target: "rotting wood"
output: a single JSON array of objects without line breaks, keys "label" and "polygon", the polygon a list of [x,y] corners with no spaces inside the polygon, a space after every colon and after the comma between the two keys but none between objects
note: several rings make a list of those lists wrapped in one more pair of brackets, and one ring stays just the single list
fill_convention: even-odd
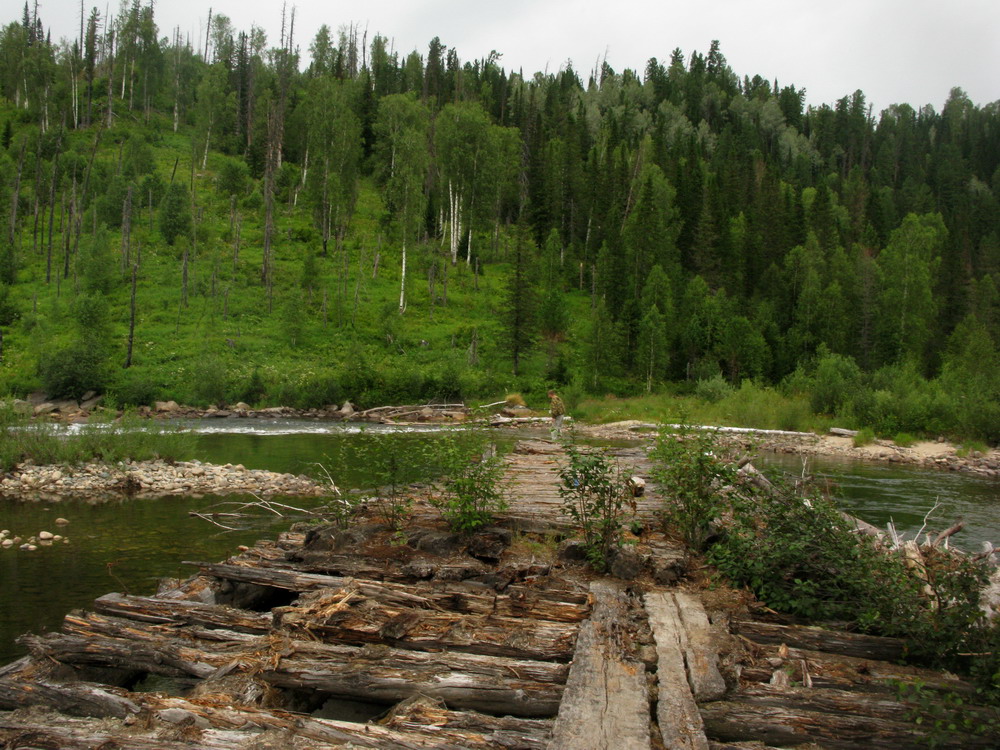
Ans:
[{"label": "rotting wood", "polygon": [[184,601],[109,593],[94,601],[95,612],[145,622],[178,625],[190,624],[249,633],[264,633],[273,627],[272,613],[258,613],[231,607]]},{"label": "rotting wood", "polygon": [[884,661],[854,657],[812,650],[770,645],[761,648],[753,664],[743,664],[740,673],[741,681],[745,683],[768,683],[776,668],[787,669],[791,680],[801,681],[801,662],[807,664],[813,687],[848,689],[862,691],[891,692],[893,682],[919,682],[925,689],[970,696],[976,691],[972,684],[948,672],[917,667],[894,664]]},{"label": "rotting wood", "polygon": [[554,716],[558,709],[569,667],[562,664],[455,653],[430,654],[380,646],[358,647],[333,644],[296,642],[263,670],[260,677],[278,687],[317,690],[333,696],[391,703],[419,694],[441,699],[451,708],[471,709],[490,713],[537,717]]},{"label": "rotting wood", "polygon": [[508,586],[504,594],[497,594],[491,587],[471,582],[434,582],[410,584],[366,581],[338,576],[301,573],[284,569],[254,567],[238,565],[215,565],[199,563],[203,573],[227,580],[248,583],[299,592],[355,587],[365,595],[384,603],[472,613],[517,617],[527,616],[565,622],[578,622],[586,618],[588,611],[586,595],[565,590],[550,592],[545,589],[520,586]]},{"label": "rotting wood", "polygon": [[899,661],[906,653],[905,642],[901,639],[831,630],[813,626],[785,625],[747,620],[735,620],[732,624],[734,631],[758,643],[771,644],[784,644],[795,647],[821,651],[859,658],[886,661]]},{"label": "rotting wood", "polygon": [[[902,702],[896,698],[896,690],[876,693],[826,688],[787,687],[781,688],[763,684],[748,686],[740,690],[737,699],[742,702],[763,705],[769,705],[831,713],[842,713],[890,721],[909,722],[921,714],[919,706]],[[992,713],[989,709],[968,705],[962,707],[963,718],[985,725],[989,720]],[[926,720],[933,718],[925,715]]]},{"label": "rotting wood", "polygon": [[668,750],[707,750],[708,745],[702,720],[691,689],[685,655],[687,645],[682,621],[671,592],[655,592],[645,595],[645,607],[656,644],[657,658],[657,721],[663,743]]},{"label": "rotting wood", "polygon": [[718,645],[712,631],[708,617],[700,601],[694,595],[681,591],[675,591],[672,596],[683,627],[683,637],[682,644],[689,683],[696,701],[714,700],[725,694],[727,688],[718,666]]},{"label": "rotting wood", "polygon": [[[859,747],[916,747],[925,742],[926,729],[909,721],[895,721],[841,712],[818,711],[734,700],[705,703],[701,709],[707,732],[715,739],[725,741],[746,741],[755,740],[780,746],[786,746],[813,743],[832,750],[855,750]],[[991,739],[969,735],[949,735],[943,732],[937,747],[954,748],[996,748],[996,738]]]},{"label": "rotting wood", "polygon": [[0,678],[0,710],[13,710],[27,706],[39,706],[76,716],[107,717],[121,718],[140,711],[140,707],[120,690],[101,685],[82,682],[65,684],[53,683],[41,680],[24,680]]},{"label": "rotting wood", "polygon": [[[392,703],[418,693],[438,697],[454,707],[527,716],[551,716],[556,713],[569,667],[563,664],[458,653],[431,654],[379,646],[361,647],[298,641],[278,636],[256,637],[231,631],[186,629],[173,637],[166,635],[164,626],[131,627],[102,616],[90,615],[63,625],[74,633],[25,637],[31,653],[65,663],[130,669],[170,676],[193,676],[204,680],[235,659],[267,682],[285,688],[317,690],[338,697]],[[198,638],[219,639],[200,642]]]},{"label": "rotting wood", "polygon": [[378,721],[381,725],[391,728],[408,731],[436,733],[440,728],[473,731],[488,737],[498,747],[522,750],[545,750],[551,738],[553,723],[552,719],[530,719],[508,716],[498,717],[475,712],[458,712],[448,710],[442,703],[423,696],[416,696],[395,706],[384,719]]},{"label": "rotting wood", "polygon": [[622,585],[598,580],[592,584],[591,590],[595,600],[592,617],[581,628],[565,693],[553,731],[550,750],[607,750],[613,748],[642,748],[650,746],[649,697],[644,665],[630,652],[624,630],[630,607]]},{"label": "rotting wood", "polygon": [[407,607],[386,607],[348,586],[341,590],[320,593],[295,605],[275,609],[275,625],[293,635],[298,634],[351,644],[380,643],[399,647],[429,651],[446,650],[536,660],[569,661],[578,629],[576,625],[542,620],[432,611]]}]

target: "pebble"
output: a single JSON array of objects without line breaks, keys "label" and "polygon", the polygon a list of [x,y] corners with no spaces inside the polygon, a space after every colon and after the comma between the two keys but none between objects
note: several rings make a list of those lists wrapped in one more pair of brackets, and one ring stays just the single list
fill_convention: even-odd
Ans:
[{"label": "pebble", "polygon": [[38,535],[38,539],[44,541],[51,541],[54,536],[51,532],[47,531],[41,531]]}]

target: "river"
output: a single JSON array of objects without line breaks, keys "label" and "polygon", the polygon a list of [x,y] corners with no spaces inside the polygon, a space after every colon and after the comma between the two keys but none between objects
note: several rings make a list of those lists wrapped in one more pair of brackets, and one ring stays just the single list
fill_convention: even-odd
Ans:
[{"label": "river", "polygon": [[[288,519],[260,516],[237,531],[225,532],[188,513],[218,503],[218,498],[172,497],[157,499],[127,499],[110,502],[19,502],[0,498],[0,527],[24,537],[46,530],[68,536],[71,543],[42,547],[33,553],[0,549],[0,665],[24,652],[14,639],[23,632],[57,629],[66,613],[73,608],[87,608],[96,597],[111,591],[151,595],[161,577],[186,577],[195,571],[182,561],[218,561],[234,553],[238,544],[252,545],[258,538],[273,537],[291,523]],[[299,420],[223,420],[191,423],[199,431],[195,459],[215,463],[240,463],[248,468],[319,475],[321,464],[344,491],[371,487],[376,481],[370,469],[376,452],[393,451],[397,456],[413,455],[442,428],[427,429],[346,426]],[[968,529],[955,536],[954,544],[973,550],[986,538],[1000,543],[1000,483],[966,475],[934,472],[898,465],[887,466],[810,458],[810,472],[836,485],[841,505],[850,512],[883,527],[891,516],[900,531],[916,532],[930,506],[941,503],[929,526],[939,530],[961,516],[968,521]],[[801,458],[771,455],[762,459],[762,468],[801,473]],[[322,498],[291,502],[302,507],[323,503]],[[71,521],[66,527],[55,527],[58,516]],[[511,440],[524,435],[500,434]]]}]

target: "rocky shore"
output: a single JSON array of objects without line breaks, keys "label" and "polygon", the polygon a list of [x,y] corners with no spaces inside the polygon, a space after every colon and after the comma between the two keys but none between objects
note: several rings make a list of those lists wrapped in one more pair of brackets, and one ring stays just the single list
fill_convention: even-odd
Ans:
[{"label": "rocky shore", "polygon": [[[800,455],[817,455],[859,460],[916,465],[924,468],[968,473],[1000,479],[1000,450],[994,449],[984,453],[975,450],[960,456],[956,445],[943,440],[917,442],[910,446],[900,446],[889,440],[878,440],[863,446],[855,446],[851,437],[837,434],[818,435],[809,433],[763,430],[724,428],[723,439],[740,441],[751,444],[758,450]],[[632,439],[649,434],[658,427],[654,423],[630,420],[608,424],[578,427],[578,433],[602,439]]]},{"label": "rocky shore", "polygon": [[171,463],[159,460],[113,464],[90,464],[74,467],[38,466],[24,463],[0,478],[0,496],[25,500],[56,501],[68,497],[106,498],[119,496],[223,495],[240,493],[267,496],[316,496],[330,493],[332,489],[307,476],[248,469],[241,465],[213,465],[194,461]]}]

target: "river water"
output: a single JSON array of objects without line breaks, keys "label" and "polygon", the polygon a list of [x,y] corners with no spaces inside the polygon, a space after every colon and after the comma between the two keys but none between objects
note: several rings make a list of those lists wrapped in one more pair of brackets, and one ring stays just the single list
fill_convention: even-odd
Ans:
[{"label": "river water", "polygon": [[[14,640],[20,633],[58,629],[64,615],[73,608],[87,608],[96,597],[114,590],[147,596],[155,591],[158,578],[190,576],[195,570],[182,561],[218,561],[234,553],[237,546],[275,535],[289,526],[291,520],[261,515],[235,531],[224,531],[188,514],[216,504],[219,498],[169,497],[158,499],[132,499],[101,503],[73,500],[60,503],[0,500],[0,527],[26,538],[44,529],[70,537],[70,543],[42,547],[32,553],[0,548],[0,665],[25,652]],[[334,424],[296,420],[221,420],[191,424],[199,432],[194,458],[211,463],[239,463],[249,468],[319,476],[324,467],[343,491],[370,488],[377,482],[371,466],[389,450],[400,456],[421,455],[421,446],[433,440],[442,428],[396,428]],[[984,539],[1000,543],[1000,483],[966,475],[932,472],[899,465],[886,466],[828,459],[810,459],[809,472],[835,486],[842,508],[882,527],[891,517],[899,531],[916,532],[929,508],[940,503],[928,527],[940,530],[963,516],[969,527],[954,537],[955,545],[975,550]],[[802,472],[800,457],[764,456],[758,463],[767,471]],[[294,506],[311,507],[325,502],[321,498],[289,501]],[[60,516],[70,520],[69,525],[57,528],[53,522]],[[407,480],[419,480],[419,466]],[[510,441],[525,434],[503,436]]]}]

